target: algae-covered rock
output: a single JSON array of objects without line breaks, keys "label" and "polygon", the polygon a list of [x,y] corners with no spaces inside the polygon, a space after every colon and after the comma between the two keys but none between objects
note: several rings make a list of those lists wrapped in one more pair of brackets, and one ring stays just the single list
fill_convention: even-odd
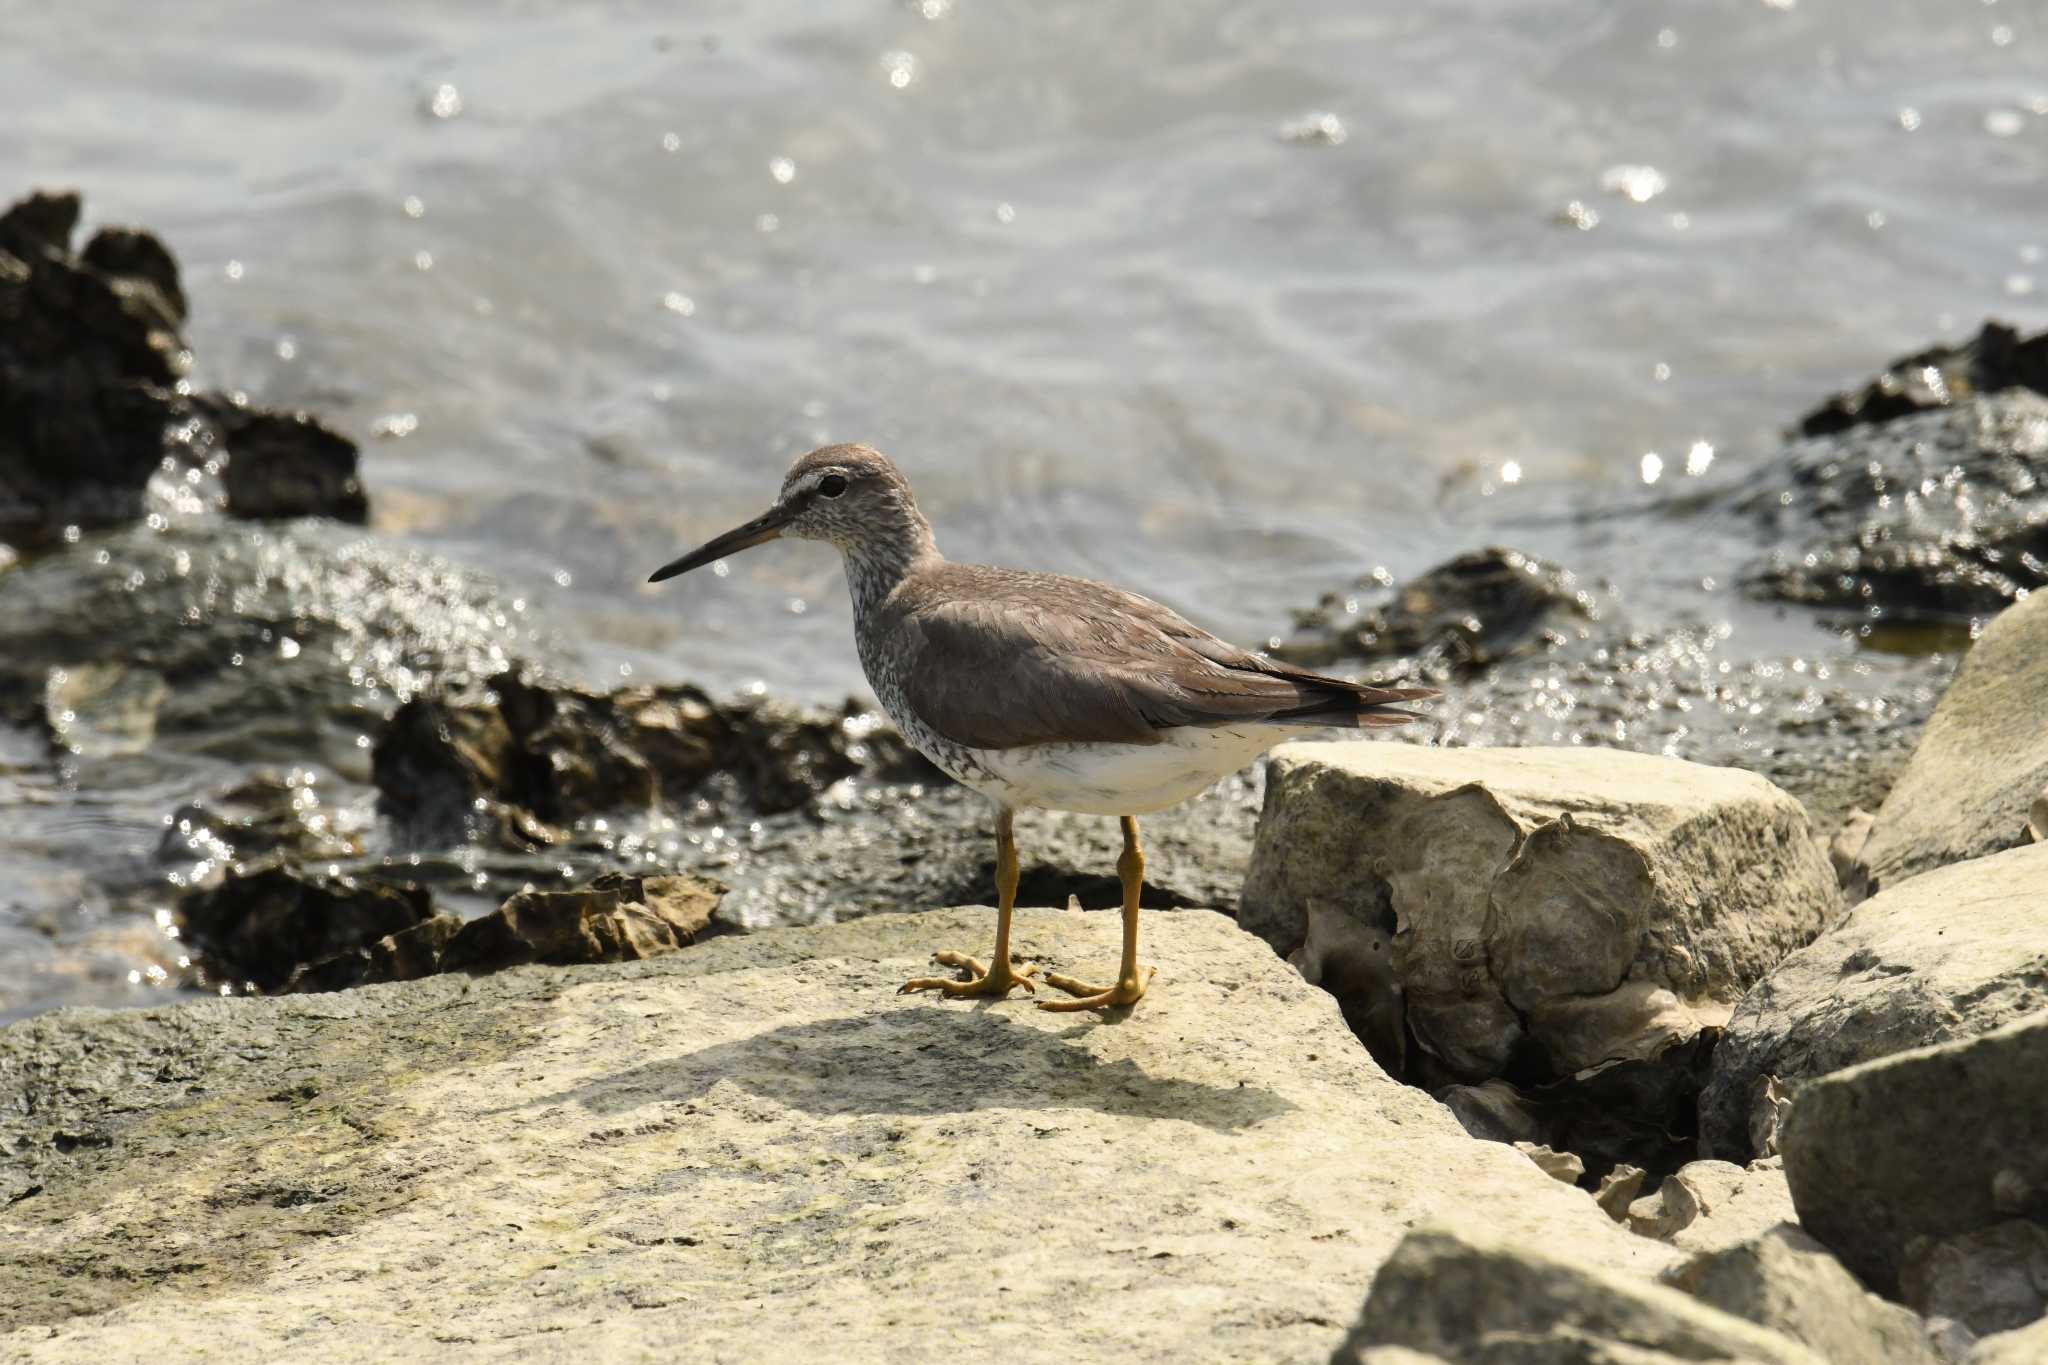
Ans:
[{"label": "algae-covered rock", "polygon": [[2048,1006],[2048,846],[2031,846],[1939,869],[1901,882],[1863,903],[1812,944],[1790,955],[1743,998],[1714,1054],[1711,1076],[1700,1100],[1702,1146],[1707,1154],[1740,1161],[1753,1151],[1753,1119],[1769,1119],[1773,1086],[1782,1093],[1818,1076],[1927,1044],[1983,1034]]},{"label": "algae-covered rock", "polygon": [[[457,975],[328,995],[222,1000],[130,1013],[69,1011],[0,1030],[0,1180],[25,1193],[0,1206],[0,1354],[51,1362],[161,1359],[167,1340],[190,1341],[200,1303],[206,1346],[224,1356],[344,1361],[545,1351],[565,1357],[904,1360],[967,1334],[997,1357],[1067,1355],[1079,1341],[1109,1359],[1325,1360],[1379,1267],[1412,1224],[1460,1217],[1617,1274],[1654,1275],[1677,1261],[1669,1249],[1630,1234],[1509,1147],[1471,1142],[1433,1100],[1384,1076],[1350,1037],[1333,1003],[1224,918],[1195,910],[1145,915],[1145,958],[1160,968],[1144,1003],[1121,1022],[896,995],[936,947],[986,948],[992,914],[969,908],[711,940],[654,962]],[[1118,916],[1023,911],[1016,949],[1063,973],[1100,973],[1119,952]]]}]

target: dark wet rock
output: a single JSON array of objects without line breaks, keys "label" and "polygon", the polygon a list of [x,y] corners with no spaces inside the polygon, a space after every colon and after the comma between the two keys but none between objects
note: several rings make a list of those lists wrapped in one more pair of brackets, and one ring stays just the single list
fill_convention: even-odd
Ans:
[{"label": "dark wet rock", "polygon": [[409,928],[388,935],[368,945],[297,969],[285,988],[294,992],[325,992],[387,982],[414,980],[440,972],[441,955],[466,923],[458,916],[439,912]]},{"label": "dark wet rock", "polygon": [[679,803],[716,776],[747,809],[772,814],[802,807],[835,782],[859,774],[896,779],[936,773],[875,718],[849,705],[841,714],[810,713],[768,702],[717,703],[692,687],[628,688],[605,694],[545,684],[509,670],[459,695],[416,699],[399,710],[379,736],[372,760],[381,809],[409,843],[445,843],[497,829],[529,841],[552,841],[556,828],[587,816]]},{"label": "dark wet rock", "polygon": [[206,520],[161,531],[139,526],[88,539],[71,553],[43,556],[8,573],[0,622],[0,710],[42,709],[54,672],[92,665],[139,684],[154,673],[166,688],[155,710],[155,749],[248,761],[317,763],[349,779],[368,776],[368,741],[394,707],[417,693],[496,674],[537,641],[536,632],[490,583],[427,554],[395,551],[328,523],[307,520],[279,529]]},{"label": "dark wet rock", "polygon": [[1315,608],[1297,613],[1294,633],[1272,652],[1281,658],[1310,667],[1325,667],[1344,659],[1377,659],[1405,656],[1457,671],[1477,669],[1521,653],[1536,653],[1588,635],[1590,626],[1603,617],[1603,602],[1568,570],[1508,548],[1491,547],[1463,554],[1397,586],[1390,576],[1363,579],[1344,591],[1327,594]]},{"label": "dark wet rock", "polygon": [[1868,623],[1956,620],[1997,610],[2048,583],[2048,398],[2018,389],[1874,426],[1793,442],[1735,503],[1761,527],[1775,547],[1746,571],[1746,583],[1757,593],[1798,603],[1851,610]]},{"label": "dark wet rock", "polygon": [[420,887],[310,874],[273,861],[228,876],[217,885],[190,892],[178,903],[177,914],[185,939],[231,981],[245,981],[266,992],[282,988],[300,967],[364,947],[425,921],[432,913],[430,895]]},{"label": "dark wet rock", "polygon": [[2048,1013],[2039,1013],[1982,1036],[1907,1051],[1822,1077],[1798,1091],[1784,1137],[1786,1170],[1801,1223],[1874,1289],[1926,1311],[1955,1315],[1975,1332],[1997,1332],[2020,1326],[2014,1315],[2039,1312],[2048,1284],[2032,1277],[2048,1265],[2048,1145],[2041,1140],[2042,1115],[2048,1114]]},{"label": "dark wet rock", "polygon": [[2029,827],[2030,809],[2048,781],[2048,591],[2006,609],[1987,625],[1930,718],[1908,764],[1874,818],[1867,838],[1858,846],[1845,883],[1861,896],[1937,867],[2028,844],[2035,838]]},{"label": "dark wet rock", "polygon": [[1870,1293],[1815,1239],[1790,1224],[1771,1228],[1730,1246],[1705,1252],[1664,1277],[1665,1282],[1710,1305],[1801,1342],[1829,1361],[1898,1365],[1935,1365],[1941,1358],[1930,1346],[1921,1320],[1913,1312]]},{"label": "dark wet rock", "polygon": [[1569,1260],[1564,1249],[1464,1229],[1426,1228],[1410,1233],[1376,1274],[1358,1321],[1332,1358],[1332,1365],[1399,1359],[1376,1353],[1390,1347],[1406,1348],[1438,1361],[1490,1365],[1508,1362],[1631,1362],[1636,1365],[1694,1362],[1819,1364],[1822,1358],[1795,1341],[1672,1289]]},{"label": "dark wet rock", "polygon": [[359,525],[368,521],[368,501],[359,477],[357,446],[306,412],[282,412],[250,407],[216,395],[195,400],[194,407],[215,427],[218,447],[226,453],[221,475],[227,513],[247,519],[279,519],[306,516],[324,516]]},{"label": "dark wet rock", "polygon": [[1927,1044],[1981,1035],[2048,1006],[2048,846],[2032,846],[1946,867],[1896,884],[1861,904],[1812,944],[1791,954],[1743,998],[1718,1045],[1699,1109],[1704,1154],[1740,1162],[1749,1157],[1760,1106],[1770,1110],[1771,1079],[1792,1093],[1795,1119],[1804,1086],[1828,1073]]},{"label": "dark wet rock", "polygon": [[1948,407],[1976,396],[2018,387],[2048,395],[2048,331],[2027,338],[2011,327],[1991,320],[1970,340],[1959,345],[1940,345],[1892,361],[1881,375],[1858,390],[1837,394],[1800,420],[1799,433],[1806,436],[1829,435],[1858,425],[1883,423],[1930,409]]},{"label": "dark wet rock", "polygon": [[166,454],[166,431],[181,409],[175,386],[189,367],[189,355],[178,333],[184,306],[168,251],[142,233],[101,234],[81,257],[70,251],[80,207],[76,194],[38,194],[0,215],[0,544],[35,547],[58,540],[67,526],[94,527],[130,521],[141,515],[146,485]]},{"label": "dark wet rock", "polygon": [[363,853],[360,831],[348,828],[340,812],[322,799],[320,775],[306,769],[282,774],[265,770],[180,806],[169,818],[158,854],[163,861],[184,864],[202,863],[221,868],[280,857],[295,863],[318,863],[352,859]]}]

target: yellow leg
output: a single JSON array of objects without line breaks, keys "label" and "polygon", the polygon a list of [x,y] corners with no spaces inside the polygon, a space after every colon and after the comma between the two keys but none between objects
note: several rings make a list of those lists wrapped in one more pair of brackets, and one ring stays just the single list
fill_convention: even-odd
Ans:
[{"label": "yellow leg", "polygon": [[1123,948],[1117,983],[1106,989],[1050,972],[1044,980],[1077,999],[1040,1002],[1040,1008],[1055,1011],[1079,1011],[1133,1006],[1143,996],[1155,969],[1138,965],[1139,903],[1143,881],[1144,860],[1135,819],[1127,815],[1121,818],[1125,845],[1117,864],[1123,892]]},{"label": "yellow leg", "polygon": [[1036,991],[1029,977],[1038,970],[1035,963],[1012,968],[1010,948],[1011,923],[1019,876],[1019,864],[1015,847],[1012,811],[1001,807],[997,817],[997,885],[999,902],[997,934],[991,962],[986,964],[965,954],[950,950],[935,952],[934,961],[967,973],[963,978],[915,978],[900,987],[899,995],[933,989],[948,997],[992,996],[1000,1000],[1019,986],[1028,993]]}]

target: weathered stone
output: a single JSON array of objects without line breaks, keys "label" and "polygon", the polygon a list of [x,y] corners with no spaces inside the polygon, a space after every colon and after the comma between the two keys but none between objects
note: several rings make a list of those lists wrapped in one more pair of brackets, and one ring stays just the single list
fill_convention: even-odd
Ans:
[{"label": "weathered stone", "polygon": [[2048,1314],[2048,1221],[2008,1220],[1935,1241],[1932,1245],[1911,1247],[1901,1273],[1902,1296],[1924,1314],[1960,1322],[1980,1336],[2024,1327]]},{"label": "weathered stone", "polygon": [[1745,1168],[1718,1160],[1693,1161],[1666,1176],[1654,1193],[1633,1201],[1628,1208],[1628,1225],[1638,1234],[1657,1238],[1688,1252],[1713,1251],[1740,1243],[1796,1217],[1782,1163],[1774,1161]]},{"label": "weathered stone", "polygon": [[1878,424],[1932,408],[1946,407],[1977,395],[2018,387],[2048,394],[2048,331],[2024,338],[2015,328],[1988,320],[1975,338],[1960,345],[1940,345],[1891,361],[1883,373],[1860,389],[1835,395],[1801,420],[1799,431],[1808,436],[1829,434],[1860,424]]},{"label": "weathered stone", "polygon": [[1948,867],[1903,881],[1858,906],[1824,936],[1790,956],[1744,998],[1714,1053],[1710,1078],[1700,1098],[1700,1128],[1705,1154],[1741,1162],[1751,1155],[1758,1088],[1768,1076],[1795,1093],[1809,1079],[1921,1045],[1982,1034],[2048,1005],[2048,847],[2032,846]]},{"label": "weathered stone", "polygon": [[642,877],[610,873],[575,891],[527,892],[511,897],[498,910],[462,926],[440,954],[438,970],[480,972],[533,963],[564,965],[642,960],[676,952],[708,931],[725,888],[716,883],[689,876]]},{"label": "weathered stone", "polygon": [[388,935],[367,947],[346,952],[296,970],[286,988],[294,992],[331,991],[387,982],[415,980],[441,971],[441,955],[465,924],[459,916],[438,913],[407,929]]},{"label": "weathered stone", "polygon": [[431,897],[419,887],[308,874],[271,861],[228,876],[217,885],[190,892],[178,904],[177,913],[184,935],[229,981],[248,982],[267,992],[285,986],[298,968],[358,949],[424,921],[431,913]]},{"label": "weathered stone", "polygon": [[1585,1174],[1585,1165],[1575,1153],[1555,1151],[1549,1147],[1518,1140],[1513,1145],[1525,1154],[1545,1173],[1566,1184],[1576,1185]]},{"label": "weathered stone", "polygon": [[[1784,1136],[1786,1171],[1802,1226],[1827,1245],[1869,1285],[1888,1296],[1937,1284],[1943,1276],[1921,1268],[1948,1243],[2016,1219],[2048,1225],[2048,1144],[2041,1140],[2043,1116],[2048,1114],[2048,1011],[1980,1036],[1910,1051],[1820,1077],[1798,1091]],[[1952,936],[1964,937],[1970,928],[1951,921]],[[2034,881],[2037,898],[2048,881]]]},{"label": "weathered stone", "polygon": [[1795,1226],[1777,1225],[1725,1248],[1704,1252],[1666,1276],[1666,1282],[1710,1305],[1803,1343],[1824,1359],[1836,1363],[1868,1362],[1872,1365],[1936,1365],[1940,1358],[1929,1345],[1918,1315],[1868,1292],[1821,1244]]},{"label": "weathered stone", "polygon": [[1374,904],[1371,921],[1363,920],[1351,909],[1313,900],[1308,903],[1305,939],[1287,958],[1310,984],[1320,986],[1337,998],[1348,1024],[1388,1074],[1400,1080],[1407,1075],[1406,1026],[1402,992],[1393,970],[1393,944],[1396,925],[1390,904]]},{"label": "weathered stone", "polygon": [[[655,962],[436,978],[326,996],[215,1000],[137,1012],[66,1011],[0,1030],[0,1176],[38,1189],[0,1208],[0,1356],[99,1365],[163,1357],[165,1341],[193,1341],[195,1304],[204,1304],[204,1345],[224,1357],[359,1360],[543,1351],[565,1358],[909,1360],[953,1339],[1008,1359],[1088,1350],[1116,1360],[1321,1360],[1336,1346],[1376,1270],[1412,1224],[1463,1217],[1527,1246],[1564,1247],[1601,1271],[1651,1276],[1677,1262],[1670,1249],[1631,1235],[1509,1148],[1470,1141],[1427,1095],[1386,1079],[1349,1035],[1333,1003],[1224,918],[1195,910],[1146,916],[1144,948],[1160,971],[1144,1004],[1121,1023],[896,995],[936,946],[985,947],[992,915],[972,908],[711,940]],[[1016,949],[1064,973],[1099,974],[1118,954],[1117,915],[1022,911]]]},{"label": "weathered stone", "polygon": [[1857,859],[1853,879],[1867,891],[1878,891],[1923,871],[2030,843],[2029,809],[2048,781],[2048,592],[2038,593],[1999,614],[1983,631],[1930,718],[1911,759],[1884,802]]},{"label": "weathered stone", "polygon": [[1605,1177],[1595,1195],[1595,1204],[1614,1221],[1623,1224],[1627,1224],[1629,1212],[1646,1178],[1646,1172],[1641,1168],[1623,1165],[1616,1168]]},{"label": "weathered stone", "polygon": [[1453,750],[1347,742],[1282,746],[1269,764],[1266,802],[1240,907],[1241,922],[1286,954],[1303,943],[1310,904],[1369,926],[1396,916],[1392,963],[1410,1033],[1453,1077],[1474,1081],[1501,1074],[1516,1054],[1537,1048],[1554,1076],[1621,1059],[1648,1059],[1722,1021],[1746,987],[1787,952],[1810,940],[1839,909],[1839,891],[1797,802],[1753,774],[1620,751],[1585,749]]},{"label": "weathered stone", "polygon": [[1602,619],[1603,603],[1563,568],[1507,548],[1492,547],[1463,554],[1395,588],[1391,577],[1362,580],[1343,592],[1327,594],[1315,608],[1296,614],[1295,632],[1273,652],[1280,658],[1318,668],[1345,658],[1415,657],[1425,666],[1437,664],[1458,671],[1478,669],[1515,654],[1540,652],[1570,638],[1585,638],[1590,624]]},{"label": "weathered stone", "polygon": [[1377,1274],[1360,1316],[1332,1365],[1368,1360],[1371,1349],[1398,1345],[1448,1361],[1484,1365],[1536,1362],[1564,1365],[1665,1365],[1668,1361],[1821,1364],[1822,1358],[1792,1340],[1664,1286],[1642,1283],[1499,1234],[1428,1228],[1411,1233]]},{"label": "weathered stone", "polygon": [[1789,444],[1779,462],[1759,471],[1737,501],[1775,545],[1744,573],[1753,591],[1811,605],[1851,610],[1875,630],[1891,622],[1944,621],[1998,610],[2048,583],[2048,400],[2033,392],[2017,391],[1967,399],[1956,406]]}]

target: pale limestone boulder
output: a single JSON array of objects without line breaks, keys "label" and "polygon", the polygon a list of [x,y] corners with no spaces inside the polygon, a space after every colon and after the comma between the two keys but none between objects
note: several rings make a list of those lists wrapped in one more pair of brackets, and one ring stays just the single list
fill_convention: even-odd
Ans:
[{"label": "pale limestone boulder", "polygon": [[[1415,1223],[1478,1221],[1525,1245],[1564,1248],[1605,1273],[1649,1279],[1679,1260],[1671,1249],[1633,1236],[1510,1147],[1472,1141],[1428,1095],[1388,1080],[1345,1028],[1335,1004],[1224,917],[1204,911],[1146,912],[1143,954],[1159,970],[1143,1003],[1118,1020],[895,994],[935,947],[987,948],[993,912],[972,907],[709,940],[655,961],[434,978],[319,995],[206,1001],[142,1012],[58,1012],[0,1030],[0,1361],[154,1364],[205,1349],[221,1360],[1042,1360],[1323,1362],[1336,1347],[1378,1267]],[[1121,940],[1118,915],[1021,911],[1014,947],[1053,970],[1087,977],[1112,969]]]},{"label": "pale limestone boulder", "polygon": [[2027,1327],[1988,1336],[1976,1342],[1974,1348],[1967,1357],[1967,1365],[2039,1365],[2048,1359],[2048,1317]]},{"label": "pale limestone boulder", "polygon": [[2048,846],[2035,845],[1951,866],[1907,880],[1860,904],[1818,940],[1787,958],[1742,1000],[1717,1047],[1700,1105],[1702,1147],[1706,1155],[1744,1161],[1769,1129],[1774,1095],[1824,1073],[1936,1042],[1974,1036],[2048,1007]]},{"label": "pale limestone boulder", "polygon": [[1875,1290],[1955,1319],[1979,1333],[2015,1329],[2041,1310],[2048,1275],[2048,1085],[2048,1010],[1979,1037],[1910,1051],[1821,1077],[1798,1091],[1784,1134],[1786,1171],[1801,1223]]},{"label": "pale limestone boulder", "polygon": [[1662,1365],[1666,1362],[1741,1362],[1745,1365],[1823,1365],[1823,1358],[1792,1339],[1715,1308],[1676,1290],[1596,1268],[1568,1257],[1564,1250],[1499,1235],[1432,1227],[1411,1233],[1377,1274],[1359,1317],[1331,1365],[1382,1360],[1371,1352],[1399,1346],[1450,1362],[1628,1362],[1632,1365]]},{"label": "pale limestone boulder", "polygon": [[1897,1365],[1940,1365],[1918,1314],[1869,1292],[1817,1241],[1793,1225],[1780,1224],[1749,1238],[1699,1255],[1665,1276],[1665,1282],[1708,1304],[1799,1341],[1829,1361]]},{"label": "pale limestone boulder", "polygon": [[1791,950],[1811,940],[1841,909],[1836,879],[1797,801],[1755,774],[1624,751],[1593,748],[1448,749],[1348,741],[1282,745],[1269,764],[1265,802],[1240,907],[1240,922],[1287,955],[1309,940],[1317,957],[1328,960],[1349,924],[1362,961],[1376,937],[1391,939],[1391,969],[1412,1035],[1456,1077],[1477,1081],[1499,1073],[1515,1050],[1537,1045],[1560,1075],[1612,1059],[1646,1059],[1724,1019],[1744,990]]},{"label": "pale limestone boulder", "polygon": [[1999,614],[1986,626],[1932,714],[1908,764],[1880,808],[1859,854],[1851,883],[1861,895],[1881,891],[1920,872],[2029,843],[2030,809],[2048,784],[2048,593],[2036,593]]},{"label": "pale limestone boulder", "polygon": [[1640,1235],[1657,1238],[1691,1254],[1716,1251],[1746,1242],[1780,1224],[1797,1220],[1781,1161],[1763,1161],[1746,1168],[1721,1161],[1692,1161],[1666,1177],[1654,1193],[1634,1200],[1627,1207],[1627,1225]]}]

